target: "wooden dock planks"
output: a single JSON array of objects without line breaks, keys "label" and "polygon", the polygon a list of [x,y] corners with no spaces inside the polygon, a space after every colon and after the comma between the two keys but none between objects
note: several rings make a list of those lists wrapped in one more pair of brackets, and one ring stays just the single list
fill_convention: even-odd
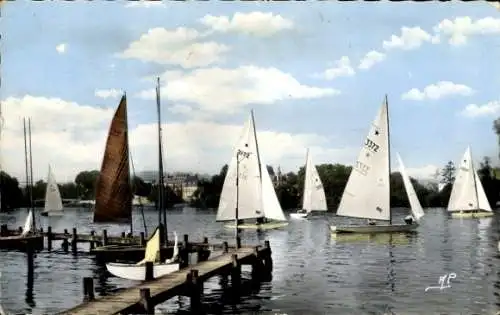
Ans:
[{"label": "wooden dock planks", "polygon": [[198,269],[198,278],[203,281],[211,277],[220,273],[223,269],[230,268],[232,261],[232,255],[236,254],[240,262],[251,258],[254,254],[254,248],[245,247],[222,255],[214,258],[188,267],[179,271],[151,281],[142,283],[136,286],[127,289],[117,294],[96,299],[90,302],[85,302],[71,309],[62,312],[57,314],[87,314],[115,314],[126,313],[133,309],[140,301],[139,289],[144,288],[149,288],[151,293],[151,300],[154,306],[166,300],[182,293],[187,277],[191,269]]}]

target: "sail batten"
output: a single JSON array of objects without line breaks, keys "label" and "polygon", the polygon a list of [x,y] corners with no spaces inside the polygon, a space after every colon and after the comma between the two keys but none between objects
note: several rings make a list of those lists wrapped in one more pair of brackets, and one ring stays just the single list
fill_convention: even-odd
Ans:
[{"label": "sail batten", "polygon": [[132,218],[132,190],[130,184],[129,153],[128,136],[127,106],[126,95],[123,95],[118,107],[113,117],[110,127],[106,144],[100,173],[97,180],[96,189],[94,217],[94,223],[130,223]]}]

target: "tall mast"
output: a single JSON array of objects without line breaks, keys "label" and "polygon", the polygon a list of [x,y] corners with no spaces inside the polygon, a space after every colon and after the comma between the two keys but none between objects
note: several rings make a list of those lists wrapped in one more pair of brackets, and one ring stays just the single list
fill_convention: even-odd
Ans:
[{"label": "tall mast", "polygon": [[164,186],[163,155],[161,130],[162,132],[161,123],[161,117],[160,94],[160,79],[158,76],[157,81],[156,93],[158,124],[158,145],[159,151],[158,149],[159,154],[158,158],[159,180],[159,203],[160,207],[159,220],[159,224],[162,224],[161,219],[161,212],[163,212],[163,223],[164,239],[166,245],[168,242],[168,236],[166,214],[166,205],[164,202],[164,193],[163,195]]},{"label": "tall mast", "polygon": [[[253,130],[255,142],[257,157],[259,169],[259,174],[260,180],[262,183],[262,165],[261,163],[259,150],[257,136],[256,131],[256,127],[254,117],[254,113],[252,108],[251,113],[251,117],[253,126]],[[260,209],[262,214],[264,214],[264,208]]]},{"label": "tall mast", "polygon": [[30,176],[30,182],[31,186],[30,193],[30,201],[32,213],[33,225],[33,230],[36,231],[35,212],[33,198],[33,189],[34,185],[33,176],[32,153],[32,148],[31,127],[31,118],[28,118],[28,124],[29,144],[29,156]]},{"label": "tall mast", "polygon": [[392,223],[392,218],[391,201],[390,203],[391,197],[391,186],[390,182],[391,176],[391,162],[390,135],[390,128],[389,115],[388,102],[387,95],[386,93],[384,102],[385,102],[384,106],[386,107],[386,112],[387,132],[387,136],[388,160],[389,168],[388,166],[389,171],[388,178],[388,182],[389,190],[388,188],[389,200],[389,215],[390,213],[389,220],[389,225],[393,224]]},{"label": "tall mast", "polygon": [[31,201],[29,192],[30,186],[29,174],[28,159],[28,154],[27,137],[26,118],[23,118],[23,125],[24,139],[25,159],[25,168],[26,188],[26,197],[30,203],[28,206],[30,210],[31,208]]},{"label": "tall mast", "polygon": [[472,155],[470,148],[470,147],[468,148],[469,152],[469,164],[470,172],[472,173],[474,185],[475,194],[477,206],[476,205],[476,210],[479,210],[479,200],[477,187],[477,183],[475,173],[475,169],[473,164]]}]

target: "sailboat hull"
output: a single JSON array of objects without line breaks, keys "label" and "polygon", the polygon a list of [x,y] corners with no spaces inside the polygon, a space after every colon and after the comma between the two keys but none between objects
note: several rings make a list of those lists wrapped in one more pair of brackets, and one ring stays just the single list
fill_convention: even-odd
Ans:
[{"label": "sailboat hull", "polygon": [[305,213],[293,212],[295,213],[290,213],[290,217],[296,219],[305,219],[309,217],[309,213]]},{"label": "sailboat hull", "polygon": [[479,211],[477,212],[451,212],[450,214],[452,218],[477,218],[490,217],[494,215],[493,212],[487,211]]},{"label": "sailboat hull", "polygon": [[[106,267],[109,272],[115,276],[118,277],[130,280],[143,281],[145,280],[146,273],[146,269],[144,265],[129,264],[119,263],[107,263]],[[153,264],[153,276],[155,279],[174,272],[180,270],[180,266],[179,263],[173,263],[169,264],[165,263],[158,264]]]},{"label": "sailboat hull", "polygon": [[[251,223],[238,224],[238,229],[262,230],[266,230],[282,228],[288,226],[289,222],[268,222],[270,223],[254,224],[256,223],[251,224]],[[234,223],[231,223],[223,225],[227,228],[229,228],[233,229],[236,227]]]},{"label": "sailboat hull", "polygon": [[331,233],[339,234],[344,233],[367,233],[371,234],[378,233],[393,233],[410,232],[415,231],[419,224],[397,224],[395,225],[361,225],[339,226],[330,226]]}]

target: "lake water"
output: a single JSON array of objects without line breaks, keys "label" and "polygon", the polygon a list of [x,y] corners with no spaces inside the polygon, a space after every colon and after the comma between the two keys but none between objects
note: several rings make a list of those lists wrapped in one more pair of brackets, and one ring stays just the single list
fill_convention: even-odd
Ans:
[{"label": "lake water", "polygon": [[[346,221],[331,214],[320,215],[308,221],[291,221],[289,226],[281,230],[268,231],[258,234],[254,231],[244,231],[241,235],[244,244],[255,244],[269,238],[271,244],[274,267],[272,282],[262,284],[259,292],[243,297],[237,306],[225,305],[222,301],[217,276],[205,284],[204,301],[213,313],[240,314],[389,314],[495,314],[500,308],[500,261],[497,246],[499,225],[498,217],[476,220],[447,219],[444,209],[428,209],[417,234],[410,236],[400,235],[333,239],[329,232],[329,223]],[[82,277],[93,277],[97,295],[103,295],[134,284],[134,282],[109,276],[103,268],[96,265],[92,257],[83,253],[75,257],[60,251],[60,242],[56,242],[52,254],[44,251],[37,254],[35,260],[34,284],[27,284],[27,267],[25,254],[13,251],[0,251],[1,267],[0,302],[8,313],[27,314],[50,314],[78,304],[82,301]],[[208,237],[210,242],[220,243],[226,240],[234,244],[234,232],[214,222],[216,213],[203,210],[186,209],[168,213],[168,231],[176,230],[180,235],[188,233],[193,241]],[[91,223],[91,212],[83,209],[68,209],[62,218],[37,218],[45,229],[50,224],[55,232],[77,227],[80,232],[87,232],[94,228],[98,234],[105,227],[111,236],[129,230],[127,226],[96,226]],[[155,309],[158,314],[175,314],[189,309],[189,298],[172,298]],[[21,226],[27,210],[20,211],[0,214],[0,222],[13,227]],[[455,272],[457,278],[451,279],[449,288],[425,291],[426,287],[438,285],[439,277]],[[157,216],[155,211],[147,211],[146,216],[150,233],[155,228]],[[394,221],[402,221],[407,212],[397,208]],[[135,216],[135,229],[140,232],[142,223],[138,212]],[[88,244],[79,244],[80,251],[88,251]]]}]

